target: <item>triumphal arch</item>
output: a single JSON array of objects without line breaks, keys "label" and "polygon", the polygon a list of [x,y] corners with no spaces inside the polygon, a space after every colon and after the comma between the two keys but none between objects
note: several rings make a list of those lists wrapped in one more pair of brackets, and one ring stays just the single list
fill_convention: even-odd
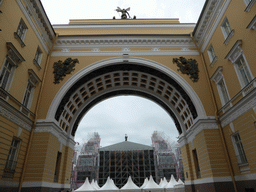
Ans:
[{"label": "triumphal arch", "polygon": [[[144,19],[134,18],[95,20],[72,20],[66,25],[51,25],[40,1],[18,0],[0,1],[1,19],[0,44],[0,112],[1,132],[0,191],[66,191],[70,189],[70,180],[75,134],[80,121],[87,111],[102,100],[119,95],[135,95],[149,99],[157,103],[165,109],[173,120],[179,133],[178,141],[181,147],[184,170],[186,191],[255,191],[256,172],[256,134],[255,121],[256,117],[255,60],[256,21],[254,1],[207,0],[197,23],[180,23],[178,19]],[[235,8],[236,14],[232,14]]]}]

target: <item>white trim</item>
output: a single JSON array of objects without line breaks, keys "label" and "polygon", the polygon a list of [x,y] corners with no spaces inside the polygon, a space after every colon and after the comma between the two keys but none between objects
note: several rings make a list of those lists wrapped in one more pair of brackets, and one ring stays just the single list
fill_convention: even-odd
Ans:
[{"label": "white trim", "polygon": [[68,189],[66,188],[70,189],[70,184],[61,184],[57,183],[45,182],[23,182],[22,184],[22,188],[39,187],[55,188],[63,188]]},{"label": "white trim", "polygon": [[193,142],[193,141],[198,134],[204,130],[215,129],[219,129],[218,125],[216,120],[210,117],[207,119],[200,119],[190,128],[184,133],[180,136],[178,142],[180,146],[181,147],[188,143]]},{"label": "white trim", "polygon": [[6,102],[4,100],[0,99],[0,116],[2,116],[7,119],[30,132],[33,124],[33,121],[28,118],[28,117],[23,114]]},{"label": "white trim", "polygon": [[199,46],[202,45],[203,42],[206,37],[207,37],[209,30],[211,30],[212,23],[213,23],[216,16],[217,15],[218,15],[224,0],[218,0],[220,1],[213,0],[209,0],[206,9],[205,7],[205,11],[200,14],[203,14],[197,29],[196,33],[195,34],[195,38],[198,43]]},{"label": "white trim", "polygon": [[221,182],[232,182],[232,178],[230,177],[210,177],[212,178],[197,179],[198,180],[189,181],[185,181],[185,185],[198,184],[212,183]]},{"label": "white trim", "polygon": [[245,113],[251,109],[253,109],[256,105],[256,89],[254,88],[244,97],[237,103],[220,117],[220,119],[222,127],[224,127],[226,126]]},{"label": "white trim", "polygon": [[249,29],[253,30],[253,28],[256,32],[256,16],[254,16],[254,17],[247,27]]},{"label": "white trim", "polygon": [[[43,39],[42,35],[41,37],[41,32],[39,32],[37,28],[31,18],[27,10],[24,6],[24,5],[21,0],[16,0],[16,1],[20,8],[23,14],[26,18],[34,32],[40,42],[47,54],[49,53],[48,45],[46,45],[45,39]],[[51,42],[50,45],[52,44]]]},{"label": "white trim", "polygon": [[[120,63],[122,64],[124,60],[121,56],[117,58],[113,58],[104,60],[90,65],[90,66],[86,67],[79,71],[68,80],[61,88],[56,95],[54,99],[53,99],[48,111],[46,118],[48,120],[52,120],[54,117],[57,109],[63,97],[69,89],[71,87],[80,79],[92,71],[105,66],[109,66],[113,64],[114,63]],[[206,117],[206,113],[202,104],[201,101],[196,93],[193,89],[184,79],[171,69],[156,62],[140,58],[129,58],[125,60],[129,62],[135,63],[139,63],[144,65],[149,66],[157,70],[159,70],[176,80],[176,81],[187,93],[190,97],[196,108],[197,114],[198,112],[198,117],[199,119],[203,119]]]},{"label": "white trim", "polygon": [[199,55],[199,52],[195,50],[191,51],[128,51],[130,52],[124,51],[106,51],[98,52],[94,51],[88,52],[90,51],[80,52],[52,52],[51,56],[53,57],[57,57],[62,56],[66,57],[71,56],[69,57],[87,56],[121,56],[124,54],[129,53],[130,56],[149,56],[153,55],[157,56],[172,55]]},{"label": "white trim", "polygon": [[256,1],[256,0],[253,0],[249,1],[249,2],[248,4],[248,0],[244,0],[244,1],[246,5],[246,9],[243,11],[248,12],[249,12]]},{"label": "white trim", "polygon": [[193,41],[189,35],[181,35],[183,36],[171,35],[157,36],[147,35],[133,36],[135,35],[113,36],[86,36],[59,36],[54,46],[54,49],[82,49],[87,48],[91,49],[112,48],[120,48],[128,50],[132,48],[152,48],[150,49],[159,48],[157,49],[164,48],[182,48],[180,49],[189,48],[197,48]]},{"label": "white trim", "polygon": [[247,174],[236,176],[235,175],[235,180],[238,181],[247,181],[252,180],[256,181],[256,173],[251,173],[253,174]]},{"label": "white trim", "polygon": [[38,133],[50,133],[56,137],[60,143],[66,146],[66,147],[70,147],[74,151],[75,141],[67,135],[67,133],[62,130],[57,124],[56,120],[51,122],[51,121],[42,120],[38,120],[35,128],[35,132]]},{"label": "white trim", "polygon": [[228,7],[230,2],[232,1],[230,0],[226,0],[220,9],[218,15],[216,12],[216,16],[217,15],[215,20],[214,21],[210,30],[206,35],[207,36],[201,38],[204,39],[203,44],[201,48],[201,52],[205,52],[204,51],[206,48],[212,37],[220,22]]}]

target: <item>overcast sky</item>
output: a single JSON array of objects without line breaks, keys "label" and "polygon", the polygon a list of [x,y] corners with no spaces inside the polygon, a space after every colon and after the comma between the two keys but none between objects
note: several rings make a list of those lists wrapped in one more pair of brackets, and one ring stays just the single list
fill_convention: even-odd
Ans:
[{"label": "overcast sky", "polygon": [[[178,132],[170,116],[162,108],[152,101],[140,97],[130,96],[121,96],[105,100],[92,108],[84,117],[77,130],[75,137],[75,141],[81,143],[88,141],[88,135],[94,132],[98,132],[101,138],[101,146],[105,146],[124,141],[125,134],[128,134],[128,140],[134,142],[151,145],[151,136],[154,131],[164,132],[167,137],[171,140],[177,140]],[[92,1],[86,0],[41,0],[49,19],[53,25],[56,24],[68,24],[70,19],[112,19],[114,15],[118,19],[121,15],[115,11],[118,5],[121,9],[130,7],[129,13],[132,18],[135,14],[137,19],[160,18],[179,18],[181,23],[196,23],[203,7],[205,0],[125,0],[96,0]]]}]

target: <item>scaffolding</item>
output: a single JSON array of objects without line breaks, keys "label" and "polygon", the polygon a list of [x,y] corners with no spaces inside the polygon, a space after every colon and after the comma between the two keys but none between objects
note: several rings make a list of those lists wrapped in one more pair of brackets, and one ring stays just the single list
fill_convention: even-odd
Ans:
[{"label": "scaffolding", "polygon": [[94,134],[89,135],[89,140],[83,144],[80,154],[77,159],[78,160],[74,163],[73,170],[73,180],[75,181],[75,185],[73,185],[77,188],[81,186],[84,182],[87,176],[90,182],[91,181],[93,180],[91,179],[98,180],[98,174],[99,166],[98,168],[99,162],[99,151],[101,138],[97,132],[93,133]]},{"label": "scaffolding", "polygon": [[170,142],[163,132],[160,132],[154,131],[151,138],[152,142],[152,146],[156,149],[154,150],[156,161],[156,176],[157,174],[156,180],[159,182],[161,178],[165,177],[168,181],[171,177],[173,174],[176,179],[180,179],[180,170],[178,164],[177,159],[172,149],[175,144],[175,142]]},{"label": "scaffolding", "polygon": [[152,148],[151,150],[140,150],[118,151],[100,151],[100,155],[99,184],[101,186],[106,182],[108,175],[113,180],[116,186],[120,188],[124,186],[127,181],[130,175],[135,184],[139,186],[143,184],[145,178],[147,177],[149,178],[151,174],[155,180],[156,175],[155,170],[154,152]]}]

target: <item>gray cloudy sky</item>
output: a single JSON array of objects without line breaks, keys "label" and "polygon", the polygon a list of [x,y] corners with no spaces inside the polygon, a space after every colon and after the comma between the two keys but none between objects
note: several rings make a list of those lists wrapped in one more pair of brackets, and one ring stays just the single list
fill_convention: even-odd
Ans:
[{"label": "gray cloudy sky", "polygon": [[[131,141],[144,144],[151,145],[151,134],[156,130],[165,133],[170,139],[175,140],[178,135],[178,133],[171,118],[160,106],[149,100],[140,97],[130,96],[121,96],[105,100],[92,108],[84,117],[77,130],[75,137],[75,141],[82,143],[88,140],[88,133],[97,132],[101,135],[101,146],[105,146],[124,141],[124,135],[128,134],[128,140]],[[116,7],[125,8],[131,7],[129,14],[133,17],[136,14],[137,19],[148,18],[179,18],[181,23],[196,23],[203,7],[205,0],[120,0],[97,0],[91,1],[87,0],[41,0],[47,14],[52,24],[68,24],[70,19],[112,19],[113,17],[120,18],[120,14],[115,11]]]}]

